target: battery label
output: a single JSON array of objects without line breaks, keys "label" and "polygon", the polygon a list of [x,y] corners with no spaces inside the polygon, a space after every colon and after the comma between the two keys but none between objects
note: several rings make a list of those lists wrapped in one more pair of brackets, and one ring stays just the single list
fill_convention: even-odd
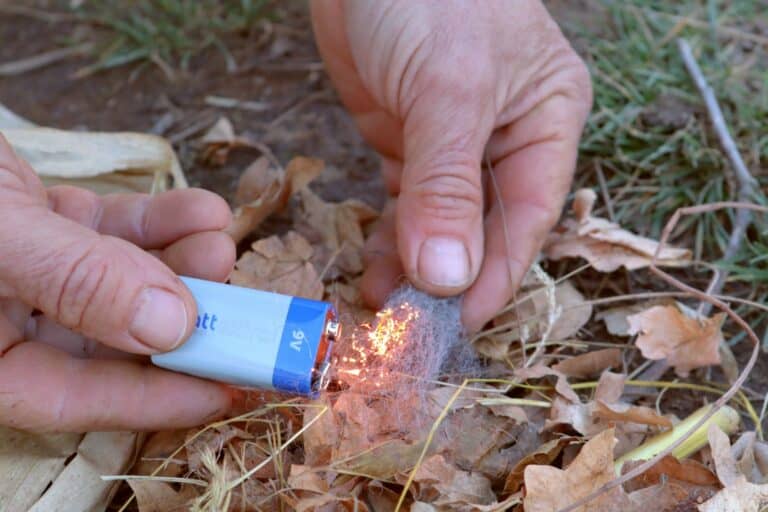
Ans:
[{"label": "battery label", "polygon": [[271,388],[302,394],[311,394],[313,372],[330,305],[326,303],[246,288],[182,277],[195,298],[198,310],[195,331],[184,344],[170,352],[153,355],[151,359],[154,364],[171,370],[245,387]]},{"label": "battery label", "polygon": [[277,356],[272,383],[275,388],[306,394],[310,393],[312,372],[317,358],[318,343],[314,340],[319,339],[324,329],[327,311],[327,304],[295,297],[291,301],[286,319],[279,350]]}]

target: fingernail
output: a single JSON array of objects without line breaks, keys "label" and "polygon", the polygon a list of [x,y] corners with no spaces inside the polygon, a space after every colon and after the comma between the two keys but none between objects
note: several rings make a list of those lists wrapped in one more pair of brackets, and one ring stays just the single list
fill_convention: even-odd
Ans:
[{"label": "fingernail", "polygon": [[470,268],[468,252],[463,242],[457,239],[448,237],[432,237],[424,241],[420,250],[418,265],[419,278],[435,286],[454,287],[466,285],[470,278]]},{"label": "fingernail", "polygon": [[186,309],[182,300],[176,295],[157,288],[148,288],[142,292],[137,310],[129,329],[130,333],[147,346],[164,351],[171,350],[181,342],[186,332],[188,319]]}]

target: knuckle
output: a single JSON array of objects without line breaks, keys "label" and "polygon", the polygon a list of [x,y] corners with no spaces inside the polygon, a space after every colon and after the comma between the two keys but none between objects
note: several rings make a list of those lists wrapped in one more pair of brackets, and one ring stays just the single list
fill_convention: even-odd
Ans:
[{"label": "knuckle", "polygon": [[89,247],[84,250],[68,264],[56,294],[55,314],[57,319],[68,328],[77,329],[81,328],[90,312],[97,308],[103,297],[110,265],[110,258],[101,251],[94,247]]},{"label": "knuckle", "polygon": [[454,161],[445,163],[426,172],[414,185],[411,194],[418,203],[420,210],[433,217],[448,220],[462,219],[475,216],[482,211],[482,188],[479,173],[475,172],[467,161]]}]

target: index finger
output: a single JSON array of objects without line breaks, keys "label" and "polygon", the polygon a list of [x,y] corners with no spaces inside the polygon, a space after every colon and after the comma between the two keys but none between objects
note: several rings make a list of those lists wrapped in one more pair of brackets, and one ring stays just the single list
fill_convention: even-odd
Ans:
[{"label": "index finger", "polygon": [[185,428],[205,423],[226,413],[231,406],[232,393],[223,385],[127,361],[76,359],[48,345],[37,342],[25,342],[14,346],[0,358],[0,423],[15,428],[40,431],[79,432],[87,431],[140,430],[152,431],[173,428]]}]

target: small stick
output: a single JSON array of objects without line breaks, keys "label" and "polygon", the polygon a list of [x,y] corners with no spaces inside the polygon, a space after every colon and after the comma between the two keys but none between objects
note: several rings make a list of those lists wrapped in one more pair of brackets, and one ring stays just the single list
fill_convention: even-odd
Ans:
[{"label": "small stick", "polygon": [[[703,98],[708,114],[722,146],[732,164],[738,187],[736,200],[743,203],[750,202],[754,196],[756,183],[744,162],[726,124],[723,114],[713,90],[706,80],[693,54],[689,44],[684,38],[678,38],[677,43],[681,57],[689,73]],[[736,221],[730,234],[727,246],[722,257],[726,260],[733,258],[740,248],[747,228],[751,222],[752,218],[751,212],[747,209],[738,209],[736,216]],[[724,269],[716,269],[706,291],[708,295],[718,295],[722,290],[728,277],[728,271]],[[650,379],[658,378],[668,369],[668,365],[664,359],[653,364],[641,377]],[[712,308],[712,303],[702,302],[698,311],[702,316],[708,316]]]},{"label": "small stick", "polygon": [[75,46],[56,49],[32,56],[13,61],[0,64],[0,75],[5,77],[19,75],[42,68],[69,58],[82,55],[90,52],[93,48],[92,43],[86,43]]},{"label": "small stick", "polygon": [[[714,92],[707,82],[693,54],[689,44],[684,38],[678,38],[677,42],[680,54],[687,69],[695,83],[705,103],[711,121],[722,146],[732,165],[738,186],[736,201],[743,203],[750,202],[754,196],[756,182],[744,162],[736,144],[731,135]],[[742,208],[737,211],[736,220],[723,256],[727,260],[733,258],[739,250],[746,230],[752,219],[750,210]],[[719,294],[723,287],[727,278],[728,272],[722,269],[715,272],[706,293],[713,295]],[[707,315],[712,305],[704,304],[701,310],[702,315]]]}]

